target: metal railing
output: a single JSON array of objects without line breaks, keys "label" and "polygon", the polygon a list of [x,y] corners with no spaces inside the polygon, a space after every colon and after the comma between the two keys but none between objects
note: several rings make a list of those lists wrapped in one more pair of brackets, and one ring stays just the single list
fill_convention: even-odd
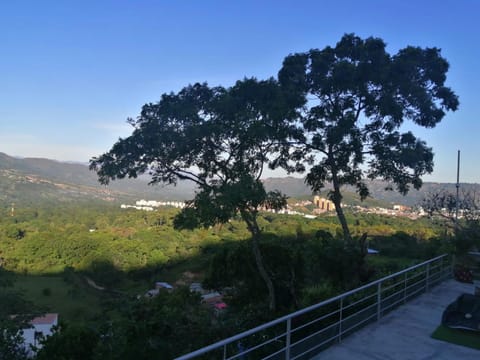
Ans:
[{"label": "metal railing", "polygon": [[396,273],[285,316],[177,358],[177,360],[198,359],[222,359],[226,360],[241,359],[283,359],[287,360],[300,359],[309,359],[332,344],[337,343],[360,328],[370,323],[378,320],[387,313],[424,292],[428,291],[431,287],[452,276],[452,266],[449,256],[445,254]]}]

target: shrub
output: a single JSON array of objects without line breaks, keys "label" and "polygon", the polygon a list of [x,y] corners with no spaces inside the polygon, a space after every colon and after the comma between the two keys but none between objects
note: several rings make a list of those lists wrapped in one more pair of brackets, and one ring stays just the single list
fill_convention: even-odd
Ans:
[{"label": "shrub", "polygon": [[42,294],[45,296],[50,296],[52,292],[50,288],[45,288],[42,290]]}]

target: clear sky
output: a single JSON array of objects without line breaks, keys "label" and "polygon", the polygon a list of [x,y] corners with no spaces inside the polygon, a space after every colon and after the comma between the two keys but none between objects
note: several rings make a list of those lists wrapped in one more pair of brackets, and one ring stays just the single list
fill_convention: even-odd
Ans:
[{"label": "clear sky", "polygon": [[477,102],[480,92],[480,0],[430,0],[275,1],[87,0],[57,1],[19,0],[0,2],[0,152],[23,157],[43,157],[61,160],[86,162],[92,157],[107,151],[118,138],[128,136],[131,130],[125,121],[127,117],[136,117],[144,103],[158,101],[162,93],[178,90],[189,83],[206,81],[210,84],[227,86],[244,77],[264,78],[276,75],[286,54],[333,45],[345,34],[353,32],[362,37],[373,36],[383,38],[391,54],[408,45],[442,48],[442,54],[451,64],[447,83],[460,97],[460,110],[450,114],[434,129],[414,129],[415,133],[433,147],[435,154],[435,169],[433,174],[425,177],[425,181],[455,182],[457,149],[462,151],[461,180],[465,182],[480,182],[480,112]]}]

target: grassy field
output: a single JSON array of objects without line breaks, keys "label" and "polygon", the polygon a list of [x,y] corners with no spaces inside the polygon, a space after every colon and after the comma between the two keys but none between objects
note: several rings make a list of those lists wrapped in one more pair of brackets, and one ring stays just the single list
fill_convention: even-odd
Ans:
[{"label": "grassy field", "polygon": [[[26,300],[41,308],[42,312],[51,312],[60,314],[60,319],[69,322],[90,322],[101,316],[104,310],[101,302],[110,300],[117,296],[125,296],[132,297],[143,294],[149,289],[154,288],[154,281],[167,281],[177,286],[184,285],[188,286],[191,282],[200,281],[203,277],[202,269],[207,265],[202,261],[191,262],[183,261],[165,269],[154,276],[150,275],[145,278],[132,279],[121,275],[113,291],[104,291],[96,289],[87,283],[87,278],[84,274],[73,272],[48,275],[15,275],[14,287],[22,292]],[[102,282],[96,285],[103,286]]]},{"label": "grassy field", "polygon": [[431,336],[432,338],[443,341],[480,350],[480,333],[472,331],[456,329],[451,329],[445,326],[440,325]]},{"label": "grassy field", "polygon": [[47,276],[17,275],[15,281],[15,288],[22,291],[26,299],[39,306],[46,312],[60,313],[60,320],[73,321],[78,322],[87,321],[92,318],[101,314],[100,302],[106,295],[88,286],[81,278],[76,275],[74,279],[65,280],[63,276]]}]

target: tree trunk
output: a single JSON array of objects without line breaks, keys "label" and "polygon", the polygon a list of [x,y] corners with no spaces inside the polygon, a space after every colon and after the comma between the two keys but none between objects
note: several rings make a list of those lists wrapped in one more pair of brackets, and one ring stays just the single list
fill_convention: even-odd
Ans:
[{"label": "tree trunk", "polygon": [[252,248],[255,258],[258,270],[267,287],[269,296],[269,309],[274,312],[276,308],[276,303],[274,286],[272,280],[268,274],[266,270],[263,262],[263,258],[261,252],[259,248],[259,244],[258,235],[252,237]]},{"label": "tree trunk", "polygon": [[271,278],[266,270],[263,260],[259,245],[260,230],[257,223],[255,214],[251,214],[251,216],[244,211],[241,212],[242,217],[246,223],[249,230],[252,236],[252,249],[255,259],[257,267],[261,277],[267,286],[269,299],[269,309],[274,312],[276,308],[276,300],[274,287],[273,282]]},{"label": "tree trunk", "polygon": [[344,239],[346,243],[350,243],[352,241],[351,234],[349,230],[348,226],[341,204],[342,196],[340,192],[340,184],[339,186],[336,173],[333,173],[332,180],[333,185],[334,189],[331,198],[332,202],[334,203],[336,212],[342,228]]},{"label": "tree trunk", "polygon": [[299,308],[299,304],[297,296],[295,289],[295,284],[296,276],[294,266],[293,268],[293,264],[290,270],[291,276],[291,277],[288,288],[294,304],[295,309],[297,309]]}]

